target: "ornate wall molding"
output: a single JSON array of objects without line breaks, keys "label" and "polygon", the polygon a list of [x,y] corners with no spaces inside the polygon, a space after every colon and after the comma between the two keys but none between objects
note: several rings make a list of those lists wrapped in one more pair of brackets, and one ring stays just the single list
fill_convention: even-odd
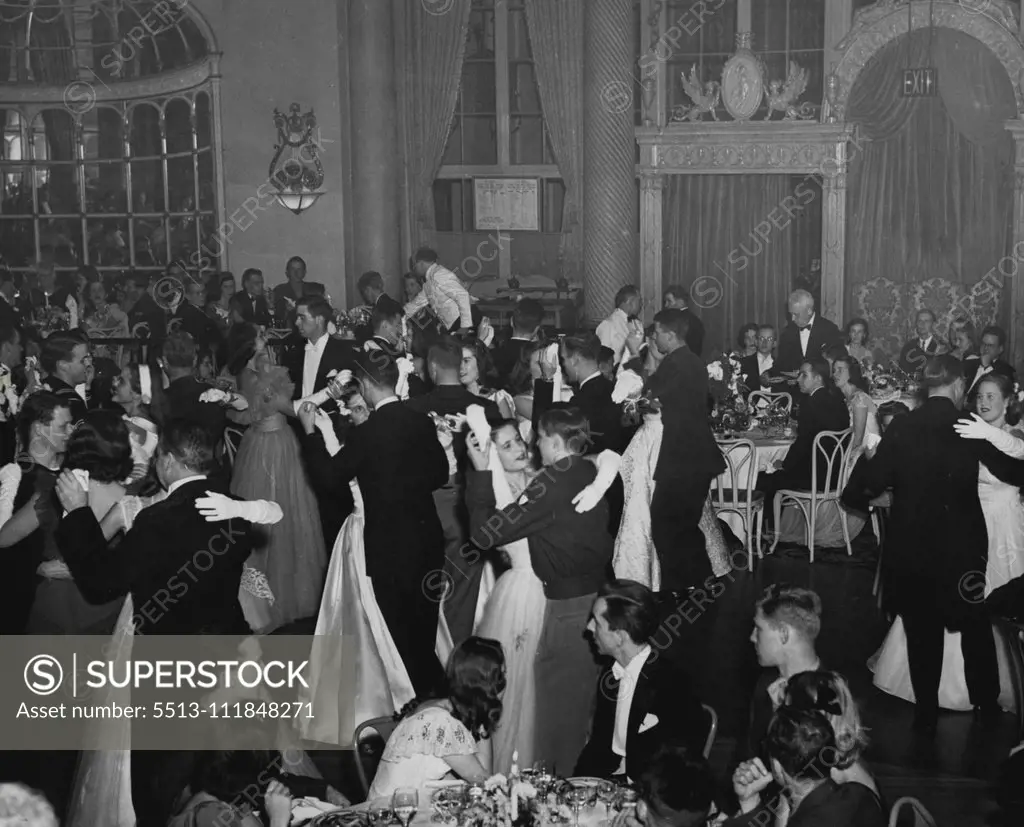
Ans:
[{"label": "ornate wall molding", "polygon": [[1014,88],[1018,112],[1024,112],[1024,93],[1021,82],[1024,71],[1024,49],[1020,40],[1015,8],[1004,0],[880,0],[874,4],[857,11],[850,33],[837,45],[836,50],[842,56],[836,68],[839,79],[839,92],[837,100],[839,111],[845,111],[853,85],[862,69],[878,51],[910,30],[924,29],[931,25],[963,32],[984,44],[1002,63]]}]

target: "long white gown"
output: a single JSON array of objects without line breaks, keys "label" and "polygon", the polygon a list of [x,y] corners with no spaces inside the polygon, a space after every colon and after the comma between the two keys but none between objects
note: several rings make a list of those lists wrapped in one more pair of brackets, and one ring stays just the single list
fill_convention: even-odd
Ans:
[{"label": "long white gown", "polygon": [[300,699],[312,705],[312,717],[300,717],[297,721],[298,730],[304,739],[350,748],[355,728],[367,719],[392,715],[416,696],[411,681],[375,598],[372,582],[366,573],[364,542],[364,514],[361,494],[356,481],[350,483],[355,508],[339,532],[332,552],[311,653],[309,690],[303,690]]},{"label": "long white gown", "polygon": [[[1024,512],[1019,489],[998,479],[982,464],[979,469],[979,495],[989,537],[988,559],[984,596],[1024,573]],[[897,616],[873,665],[875,685],[886,692],[912,702],[915,698],[910,678],[906,639],[902,619]],[[966,711],[973,708],[967,688],[960,633],[946,632],[939,692],[939,706],[944,709]],[[1008,662],[1002,640],[996,634],[996,646],[1000,686],[999,705],[1006,710],[1015,710]]]},{"label": "long white gown", "polygon": [[[635,580],[656,591],[660,590],[660,566],[652,538],[650,506],[655,488],[654,474],[656,469],[663,435],[663,427],[660,413],[645,414],[643,424],[634,436],[622,457],[620,469],[624,490],[624,506],[613,554],[613,570],[617,578]],[[731,571],[729,552],[709,499],[701,516],[700,526],[705,536],[710,564],[714,575],[718,578]]]}]

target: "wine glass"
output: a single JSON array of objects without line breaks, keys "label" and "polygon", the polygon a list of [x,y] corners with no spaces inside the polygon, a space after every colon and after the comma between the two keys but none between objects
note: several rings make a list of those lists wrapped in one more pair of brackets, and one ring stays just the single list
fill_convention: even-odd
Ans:
[{"label": "wine glass", "polygon": [[599,799],[605,806],[607,814],[611,816],[611,807],[617,796],[618,792],[616,785],[612,781],[604,780],[599,783],[597,790],[597,794]]},{"label": "wine glass", "polygon": [[369,807],[368,818],[370,824],[376,827],[384,827],[392,823],[394,815],[391,807],[381,801]]},{"label": "wine glass", "polygon": [[575,827],[579,827],[579,816],[582,809],[589,803],[591,792],[586,788],[577,786],[573,786],[566,792],[566,799],[574,814],[575,822]]},{"label": "wine glass", "polygon": [[392,808],[397,818],[400,820],[404,827],[408,827],[416,813],[418,808],[418,790],[415,788],[399,788],[395,790],[392,799]]}]

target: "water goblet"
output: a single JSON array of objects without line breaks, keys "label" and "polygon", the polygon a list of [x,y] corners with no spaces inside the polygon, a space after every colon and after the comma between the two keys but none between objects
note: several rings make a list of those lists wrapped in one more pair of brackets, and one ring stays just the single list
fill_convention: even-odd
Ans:
[{"label": "water goblet", "polygon": [[573,786],[566,792],[566,802],[570,807],[574,813],[575,827],[579,827],[579,816],[582,809],[590,802],[591,791],[584,787]]},{"label": "water goblet", "polygon": [[605,806],[606,812],[610,817],[613,804],[617,796],[617,789],[615,784],[611,781],[607,780],[602,780],[597,787],[597,796]]},{"label": "water goblet", "polygon": [[399,788],[395,790],[392,799],[392,808],[396,817],[400,820],[404,827],[408,827],[416,813],[418,808],[418,790],[415,788]]}]

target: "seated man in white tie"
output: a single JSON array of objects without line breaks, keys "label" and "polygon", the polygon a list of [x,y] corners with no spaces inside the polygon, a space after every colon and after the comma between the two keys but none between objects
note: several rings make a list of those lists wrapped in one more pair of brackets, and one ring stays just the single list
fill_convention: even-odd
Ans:
[{"label": "seated man in white tie", "polygon": [[964,361],[965,377],[969,393],[977,384],[982,377],[990,373],[1002,374],[1015,382],[1015,368],[1001,358],[1004,351],[1006,340],[1006,332],[1001,328],[991,324],[983,330],[981,338],[980,359]]},{"label": "seated man in white tie", "polygon": [[639,780],[656,752],[665,744],[682,744],[694,755],[701,755],[710,725],[709,716],[691,690],[687,676],[671,663],[665,651],[651,646],[659,625],[657,603],[652,591],[638,582],[627,580],[611,580],[598,592],[587,628],[599,653],[613,659],[612,664],[602,671],[590,739],[579,757],[574,775],[603,777],[622,776]]}]

